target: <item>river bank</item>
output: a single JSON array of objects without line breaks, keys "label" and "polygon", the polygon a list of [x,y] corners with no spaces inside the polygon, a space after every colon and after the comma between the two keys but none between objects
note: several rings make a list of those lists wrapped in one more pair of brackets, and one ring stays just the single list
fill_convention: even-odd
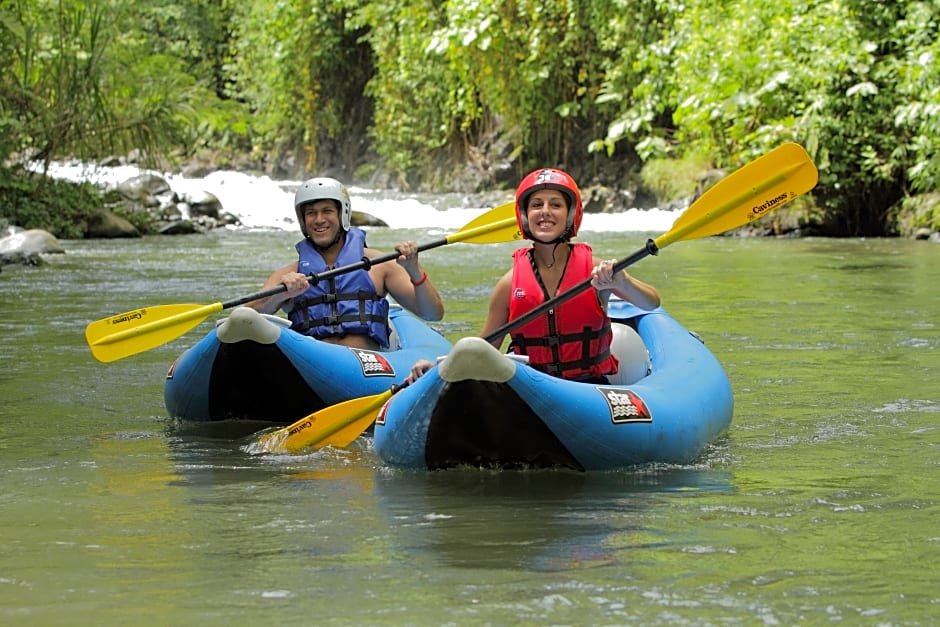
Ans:
[{"label": "river bank", "polygon": [[[204,176],[196,178],[144,169],[132,163],[94,166],[78,162],[53,163],[43,177],[54,183],[50,188],[33,182],[10,199],[11,183],[0,187],[0,195],[9,196],[0,206],[0,265],[42,263],[42,255],[60,252],[56,238],[124,238],[150,234],[173,235],[204,233],[220,228],[291,228],[294,220],[290,198],[300,181],[277,181],[265,176],[229,171],[206,171]],[[807,194],[780,210],[730,234],[735,235],[784,237],[841,236],[812,222],[814,212],[811,194]],[[619,214],[627,212],[677,212],[687,207],[695,196],[662,203],[648,197],[646,205],[637,206],[638,194],[597,184],[582,189],[586,214]],[[897,237],[940,242],[940,193],[910,197],[893,216]],[[470,208],[492,207],[512,198],[512,191],[493,190],[474,194],[440,194],[451,203],[456,195],[463,206]],[[358,226],[387,227],[390,223],[366,211],[358,210],[355,202],[352,222]],[[280,215],[275,223],[258,221],[257,209],[273,205],[280,206]],[[401,194],[395,190],[372,190],[350,187],[370,197]],[[710,179],[701,181],[703,187],[721,178],[722,172],[710,172]],[[437,203],[426,193],[423,200],[434,207]],[[193,172],[193,168],[181,168],[185,172]]]}]

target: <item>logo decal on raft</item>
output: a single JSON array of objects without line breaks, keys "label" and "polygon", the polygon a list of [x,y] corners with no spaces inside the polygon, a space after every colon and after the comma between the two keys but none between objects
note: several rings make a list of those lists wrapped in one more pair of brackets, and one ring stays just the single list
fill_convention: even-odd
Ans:
[{"label": "logo decal on raft", "polygon": [[380,376],[395,376],[395,371],[389,361],[380,353],[374,351],[352,348],[350,350],[355,354],[360,363],[363,375],[367,377]]},{"label": "logo decal on raft", "polygon": [[610,388],[596,387],[597,391],[603,395],[608,405],[611,419],[614,424],[633,423],[640,422],[651,423],[653,419],[651,413],[643,400],[637,395],[631,391],[618,388]]},{"label": "logo decal on raft", "polygon": [[389,398],[382,406],[379,411],[376,417],[374,424],[377,426],[384,426],[386,423],[386,417],[387,409],[392,398]]}]

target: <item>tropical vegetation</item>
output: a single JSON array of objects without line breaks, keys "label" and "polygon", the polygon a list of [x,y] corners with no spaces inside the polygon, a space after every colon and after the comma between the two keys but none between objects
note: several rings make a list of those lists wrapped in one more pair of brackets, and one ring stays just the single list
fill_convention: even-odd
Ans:
[{"label": "tropical vegetation", "polygon": [[[820,169],[820,181],[800,220],[820,233],[856,236],[894,235],[921,226],[940,227],[940,0],[208,0],[1,0],[0,15],[0,214],[23,223],[39,208],[43,185],[33,180],[54,160],[70,158],[92,161],[133,152],[154,163],[174,164],[208,154],[217,166],[249,167],[289,177],[314,172],[413,189],[510,188],[529,169],[548,164],[567,168],[581,180],[615,186],[641,185],[661,197],[691,193],[710,169],[733,170],[787,140],[804,144]],[[34,202],[22,201],[24,184],[35,190]],[[9,202],[11,188],[19,189],[15,206]]]}]

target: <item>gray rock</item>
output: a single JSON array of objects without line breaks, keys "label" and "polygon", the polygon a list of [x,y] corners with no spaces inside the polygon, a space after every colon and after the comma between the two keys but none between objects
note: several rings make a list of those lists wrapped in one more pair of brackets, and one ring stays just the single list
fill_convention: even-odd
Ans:
[{"label": "gray rock", "polygon": [[0,267],[9,265],[39,266],[44,264],[45,262],[39,254],[33,253],[0,253]]},{"label": "gray rock", "polygon": [[199,231],[192,222],[188,220],[177,220],[161,227],[158,231],[159,234],[166,235],[176,235],[197,233]]},{"label": "gray rock", "polygon": [[91,238],[116,238],[141,237],[140,232],[129,221],[116,215],[112,212],[102,208],[95,213],[89,220],[88,226],[86,232],[86,237]]},{"label": "gray rock", "polygon": [[354,226],[388,227],[388,224],[382,220],[375,217],[367,213],[352,210],[350,218],[350,223]]},{"label": "gray rock", "polygon": [[143,172],[138,175],[124,181],[117,186],[117,190],[126,198],[143,202],[146,198],[172,192],[170,185],[162,176],[152,172]]},{"label": "gray rock", "polygon": [[33,229],[25,230],[18,227],[7,227],[6,235],[0,238],[0,253],[5,254],[19,253],[17,254],[28,254],[65,253],[64,249],[58,240],[50,232],[40,229]]},{"label": "gray rock", "polygon": [[190,214],[191,217],[204,216],[218,219],[222,209],[222,205],[218,198],[209,192],[203,190],[197,193],[191,193],[187,194],[185,199],[189,206]]},{"label": "gray rock", "polygon": [[9,265],[19,265],[38,266],[45,263],[40,254],[62,254],[66,252],[57,239],[49,232],[39,229],[32,229],[26,230],[15,226],[0,230],[0,266]]}]

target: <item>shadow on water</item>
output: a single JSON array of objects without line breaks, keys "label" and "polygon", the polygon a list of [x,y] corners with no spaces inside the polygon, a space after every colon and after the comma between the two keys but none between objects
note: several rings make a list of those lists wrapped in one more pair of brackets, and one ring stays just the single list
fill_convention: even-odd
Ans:
[{"label": "shadow on water", "polygon": [[240,419],[236,420],[210,421],[203,422],[177,419],[170,419],[167,428],[167,435],[171,437],[188,438],[200,438],[233,442],[247,439],[260,432],[285,425],[272,426],[272,422]]},{"label": "shadow on water", "polygon": [[371,476],[373,465],[379,461],[368,450],[372,439],[362,438],[345,449],[324,448],[303,454],[277,453],[251,454],[247,448],[262,434],[284,426],[264,421],[236,420],[205,422],[184,421],[173,419],[168,422],[165,432],[169,453],[180,475],[181,481],[193,485],[214,485],[256,482],[261,487],[269,488],[283,480],[335,480],[341,482],[355,475],[355,484],[368,486],[363,492],[371,492]]},{"label": "shadow on water", "polygon": [[377,548],[363,537],[379,538],[391,555],[403,550],[419,562],[428,561],[445,568],[540,572],[557,572],[607,566],[628,561],[632,551],[674,544],[683,540],[651,524],[651,520],[668,521],[672,510],[690,497],[734,491],[732,473],[712,467],[721,464],[721,446],[710,458],[690,466],[651,466],[604,473],[581,473],[565,470],[487,470],[463,468],[440,471],[404,471],[385,467],[372,448],[370,438],[364,437],[346,449],[325,448],[302,455],[246,453],[246,447],[267,424],[233,421],[216,423],[174,423],[168,428],[167,439],[178,485],[214,490],[210,498],[243,508],[247,491],[284,514],[290,510],[319,529],[318,536],[307,538],[303,549],[320,555],[327,547],[343,547],[351,556]]},{"label": "shadow on water", "polygon": [[619,562],[629,548],[649,537],[643,531],[649,523],[649,511],[677,493],[730,490],[731,473],[690,467],[650,467],[609,473],[581,473],[559,470],[482,471],[477,469],[459,469],[431,472],[377,471],[374,488],[389,526],[402,536],[398,541],[412,551],[426,552],[443,565],[462,568],[505,569],[549,572],[603,566]]},{"label": "shadow on water", "polygon": [[253,500],[272,514],[256,511],[248,518],[288,517],[318,529],[317,535],[303,536],[302,551],[318,555],[319,568],[331,564],[321,556],[331,551],[351,559],[382,560],[406,553],[413,568],[430,561],[435,567],[513,572],[562,572],[629,563],[632,552],[684,542],[669,530],[672,513],[690,498],[734,491],[732,472],[713,469],[715,458],[692,466],[651,466],[604,473],[581,473],[565,470],[487,470],[464,468],[441,471],[404,471],[385,467],[372,448],[370,438],[364,437],[346,449],[325,448],[302,455],[273,454],[251,455],[244,449],[254,436],[242,436],[249,426],[240,423],[207,425],[175,424],[167,439],[178,486],[188,486],[192,500],[251,510]]}]

